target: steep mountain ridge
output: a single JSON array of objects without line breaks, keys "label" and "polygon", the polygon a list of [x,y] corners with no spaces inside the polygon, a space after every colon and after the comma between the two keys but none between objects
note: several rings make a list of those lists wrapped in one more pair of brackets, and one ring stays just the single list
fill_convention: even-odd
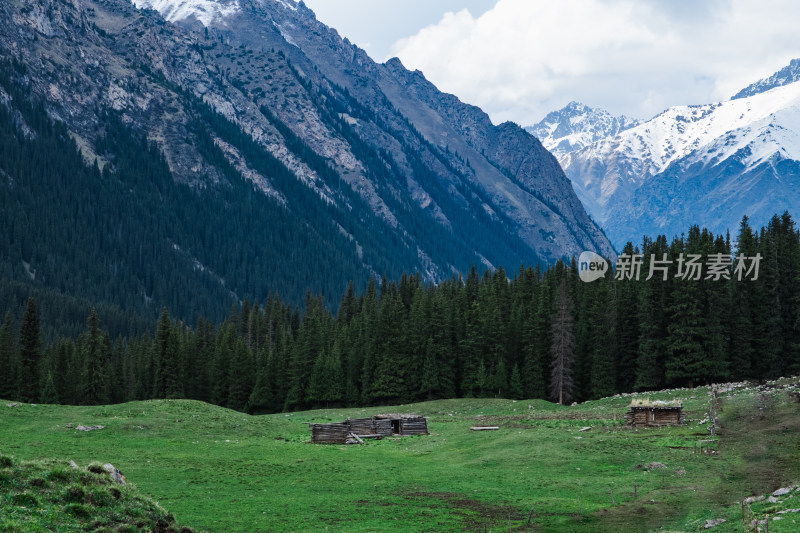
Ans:
[{"label": "steep mountain ridge", "polygon": [[736,99],[743,98],[764,92],[774,88],[784,86],[795,82],[800,81],[800,58],[791,60],[790,64],[770,76],[752,84],[738,92],[738,93],[731,97],[732,100]]},{"label": "steep mountain ridge", "polygon": [[[317,21],[312,12],[300,1],[293,10],[290,0],[241,0],[245,10],[277,5],[284,9],[271,9],[267,14],[285,42],[292,45],[284,51],[302,68],[307,67],[311,78],[317,70],[372,110],[419,153],[431,152],[425,159],[442,159],[432,151],[443,151],[448,164],[465,176],[454,181],[469,182],[470,187],[477,186],[487,194],[479,206],[494,218],[505,216],[518,228],[519,235],[547,261],[564,255],[565,244],[572,242],[580,243],[578,248],[596,248],[609,256],[614,251],[604,243],[605,238],[585,214],[556,163],[537,141],[517,128],[510,128],[517,133],[509,137],[498,132],[509,131],[509,124],[494,127],[487,115],[478,108],[461,102],[455,96],[439,92],[419,71],[409,72],[396,58],[383,65],[374,63],[363,50],[340,38],[336,31]],[[231,37],[253,47],[263,46],[268,37],[258,23],[258,18],[232,16],[226,22],[238,29]],[[515,152],[502,142],[515,143],[529,161],[548,161],[539,165],[523,165],[521,161],[507,160],[507,154]],[[398,153],[392,141],[380,143],[380,138],[369,137],[383,149],[390,151],[402,162],[408,155]],[[454,179],[440,168],[436,173],[453,185]],[[536,181],[534,189],[541,199],[526,189],[526,182]],[[491,143],[499,141],[494,158],[489,150]],[[402,131],[411,126],[410,134]],[[564,210],[550,208],[562,205]]]},{"label": "steep mountain ridge", "polygon": [[[226,310],[231,300],[260,299],[272,290],[297,303],[306,287],[335,299],[351,278],[362,286],[368,277],[419,270],[427,281],[437,281],[474,263],[490,266],[549,261],[589,248],[613,255],[609,242],[586,214],[554,159],[533,138],[511,124],[494,127],[484,113],[436,90],[421,74],[408,72],[398,62],[376,65],[365,53],[316,20],[302,2],[270,0],[208,1],[147,1],[134,5],[124,0],[12,0],[0,6],[0,52],[12,62],[4,67],[3,103],[13,115],[29,104],[42,104],[48,115],[66,126],[69,136],[58,141],[66,151],[75,142],[88,168],[96,164],[100,174],[134,172],[137,163],[119,152],[125,148],[107,137],[113,131],[127,139],[146,138],[149,148],[163,155],[163,165],[152,172],[167,173],[190,193],[172,191],[187,203],[202,202],[212,219],[252,198],[251,190],[259,193],[253,221],[274,221],[262,228],[228,227],[222,241],[219,227],[203,227],[203,219],[165,223],[154,218],[150,236],[157,262],[169,257],[171,276],[206,276],[229,300],[188,305],[180,314]],[[46,241],[56,238],[42,228],[44,239],[21,251],[8,244],[6,276],[37,284],[57,281],[63,291],[99,291],[114,300],[113,283],[104,278],[106,289],[95,289],[69,272],[69,262],[48,252]],[[158,279],[157,273],[141,274],[141,265],[122,264],[126,281],[144,286],[138,297],[143,308],[157,309],[180,296],[167,297],[143,278]],[[113,253],[98,232],[88,240],[100,255]],[[39,125],[22,124],[10,125],[8,131],[31,131],[34,139]],[[266,266],[278,256],[283,260],[277,272]],[[127,224],[99,216],[100,224]],[[286,224],[291,238],[276,239]],[[14,200],[18,206],[35,198]]]}]

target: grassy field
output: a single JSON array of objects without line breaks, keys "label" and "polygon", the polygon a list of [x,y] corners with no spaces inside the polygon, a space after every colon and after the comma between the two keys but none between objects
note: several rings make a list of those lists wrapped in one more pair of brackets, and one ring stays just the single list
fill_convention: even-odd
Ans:
[{"label": "grassy field", "polygon": [[[682,399],[688,422],[682,427],[633,430],[622,425],[631,397],[615,397],[566,408],[544,402],[483,399],[446,400],[383,408],[323,410],[262,416],[250,416],[194,401],[164,400],[95,407],[0,404],[0,452],[24,460],[51,458],[86,465],[93,461],[113,463],[140,492],[153,497],[183,524],[210,532],[253,531],[648,531],[655,530],[698,531],[707,519],[727,519],[712,531],[743,531],[741,499],[800,482],[800,408],[794,396],[796,381],[786,380],[763,390],[742,385],[720,394],[718,439],[711,443],[711,454],[694,454],[695,442],[710,438],[706,418],[711,396],[707,387],[637,396],[663,400]],[[368,441],[363,445],[310,445],[307,422],[337,421],[384,412],[420,413],[428,417],[431,435]],[[751,507],[755,519],[800,505],[800,491],[794,491],[776,503],[758,502]],[[787,513],[770,523],[770,532],[799,531],[800,513]],[[499,425],[500,431],[470,432],[471,425]],[[73,429],[79,425],[105,425],[105,429],[84,433]]]}]

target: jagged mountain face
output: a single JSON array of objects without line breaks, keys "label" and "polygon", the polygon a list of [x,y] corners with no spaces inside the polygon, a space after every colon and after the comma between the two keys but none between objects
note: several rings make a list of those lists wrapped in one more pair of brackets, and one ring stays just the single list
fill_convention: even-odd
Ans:
[{"label": "jagged mountain face", "polygon": [[599,140],[616,135],[639,124],[638,120],[621,115],[615,116],[602,109],[590,107],[584,104],[572,101],[562,109],[550,113],[541,121],[535,125],[524,128],[530,133],[538,138],[547,149],[560,159],[568,153],[584,147]]},{"label": "jagged mountain face", "polygon": [[777,72],[771,76],[758,81],[741,90],[730,99],[736,99],[749,97],[769,90],[777,87],[781,87],[795,82],[800,81],[800,59],[793,59],[790,64]]},{"label": "jagged mountain face", "polygon": [[671,108],[643,124],[565,155],[559,160],[587,209],[604,227],[612,242],[619,247],[629,240],[638,241],[642,235],[666,234],[671,237],[692,224],[700,224],[716,232],[735,231],[743,215],[747,215],[758,224],[766,223],[771,215],[786,210],[797,212],[800,202],[796,189],[797,162],[800,158],[800,83],[791,83],[729,101],[699,106],[679,106]]},{"label": "jagged mountain face", "polygon": [[[69,135],[55,139],[66,152],[77,146],[88,170],[85,179],[99,187],[120,182],[112,194],[133,195],[125,205],[137,206],[145,196],[124,182],[137,165],[118,140],[142,144],[157,161],[150,174],[167,173],[182,189],[163,183],[148,198],[159,203],[178,197],[185,212],[209,213],[206,227],[202,216],[175,218],[167,204],[147,215],[150,222],[133,232],[159,261],[167,257],[172,278],[198,276],[231,299],[262,299],[269,290],[297,302],[305,288],[336,297],[351,278],[362,284],[368,277],[416,270],[433,282],[476,264],[511,267],[569,256],[588,248],[613,256],[608,240],[589,218],[556,161],[536,139],[512,124],[493,126],[485,113],[439,91],[418,72],[409,72],[396,60],[381,66],[316,19],[306,5],[288,0],[139,0],[135,5],[127,0],[9,0],[0,5],[0,57],[4,57],[0,102],[11,116],[33,116],[26,105],[42,106],[47,115],[66,127]],[[62,290],[82,290],[90,284],[70,279],[67,259],[35,247],[16,247],[8,244],[8,275],[41,283],[58,278]],[[148,271],[141,250],[136,261],[114,265],[116,277],[128,276],[145,304],[158,307],[171,301],[158,294],[158,275]],[[7,126],[35,144],[40,119],[10,121]],[[20,193],[15,205],[35,201],[5,169],[0,186]],[[123,228],[131,221],[102,218],[123,216],[123,211],[111,208],[96,216],[100,225]],[[107,233],[81,236],[101,254],[111,250]],[[62,242],[42,227],[39,242]],[[246,217],[234,210],[247,205]],[[124,241],[125,230],[114,233]]]}]

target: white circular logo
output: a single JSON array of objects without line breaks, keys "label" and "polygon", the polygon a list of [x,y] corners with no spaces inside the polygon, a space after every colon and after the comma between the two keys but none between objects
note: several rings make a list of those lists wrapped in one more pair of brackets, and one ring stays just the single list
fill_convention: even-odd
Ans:
[{"label": "white circular logo", "polygon": [[608,270],[608,263],[603,257],[596,253],[591,251],[585,251],[581,253],[578,262],[578,271],[580,279],[585,282],[591,282],[598,279],[603,278]]}]

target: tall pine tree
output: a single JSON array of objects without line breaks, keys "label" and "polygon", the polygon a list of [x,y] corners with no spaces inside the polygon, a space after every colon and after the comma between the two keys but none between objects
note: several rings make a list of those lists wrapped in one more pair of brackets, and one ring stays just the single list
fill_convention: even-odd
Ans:
[{"label": "tall pine tree", "polygon": [[566,280],[562,279],[559,286],[555,312],[552,321],[551,371],[550,392],[550,399],[560,404],[564,404],[572,399],[572,366],[574,359],[575,338],[574,331],[574,323]]},{"label": "tall pine tree", "polygon": [[39,397],[41,352],[40,325],[38,313],[34,299],[30,296],[20,325],[19,344],[21,374],[19,384],[19,400],[25,402],[37,402]]}]

